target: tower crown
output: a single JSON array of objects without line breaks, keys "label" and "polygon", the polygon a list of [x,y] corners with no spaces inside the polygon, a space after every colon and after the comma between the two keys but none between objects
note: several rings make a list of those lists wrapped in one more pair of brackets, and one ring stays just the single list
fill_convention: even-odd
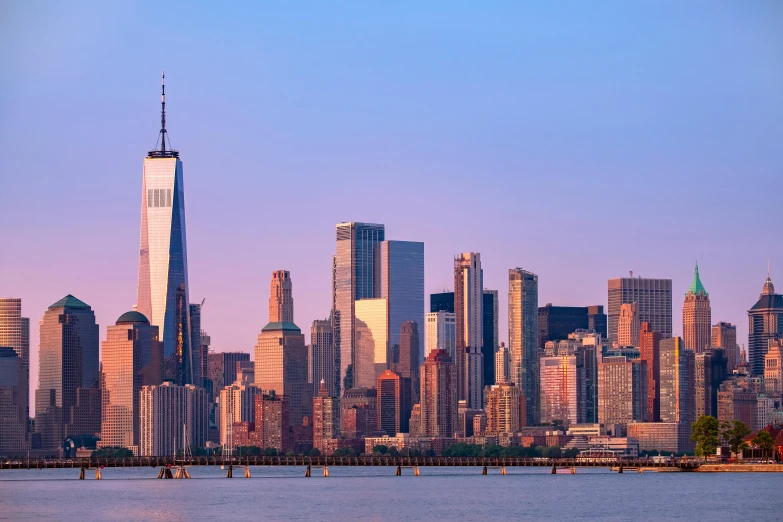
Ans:
[{"label": "tower crown", "polygon": [[[179,153],[171,147],[166,128],[165,101],[165,71],[162,74],[162,86],[161,109],[161,128],[159,132],[159,136],[154,150],[148,152],[148,157],[155,158],[179,158]],[[167,147],[167,141],[168,143],[168,150]]]},{"label": "tower crown", "polygon": [[688,294],[692,294],[697,295],[701,293],[705,296],[708,296],[708,294],[700,279],[699,272],[698,264],[696,264],[695,267],[693,279],[689,288]]},{"label": "tower crown", "polygon": [[765,282],[762,292],[762,296],[765,295],[774,295],[775,293],[775,289],[773,284],[769,275],[768,276]]}]

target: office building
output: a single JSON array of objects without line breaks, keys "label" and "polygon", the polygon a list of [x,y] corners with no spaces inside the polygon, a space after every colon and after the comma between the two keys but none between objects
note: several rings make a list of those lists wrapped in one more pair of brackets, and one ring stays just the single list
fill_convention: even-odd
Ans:
[{"label": "office building", "polygon": [[457,419],[457,394],[456,371],[455,365],[446,350],[439,349],[431,352],[422,366],[421,385],[420,420],[419,435],[429,437],[452,437],[455,431]]},{"label": "office building", "polygon": [[487,393],[486,418],[486,434],[491,435],[496,435],[502,433],[517,433],[521,429],[524,412],[524,402],[519,387],[513,384],[501,383],[502,384],[493,385]]},{"label": "office building", "polygon": [[496,353],[495,360],[495,367],[496,379],[498,384],[506,384],[511,383],[510,373],[511,365],[511,360],[509,351],[505,344],[506,343],[500,343],[500,347]]},{"label": "office building", "polygon": [[660,417],[662,422],[679,422],[688,426],[695,421],[695,355],[693,351],[685,348],[683,339],[677,337],[660,340]]},{"label": "office building", "polygon": [[191,338],[187,260],[183,167],[178,151],[171,149],[165,124],[165,85],[162,98],[161,128],[155,150],[150,151],[144,161],[141,204],[141,223],[138,276],[137,309],[154,325],[159,327],[159,334],[164,346],[164,376],[180,384],[202,384],[194,381],[194,359]]},{"label": "office building", "polygon": [[26,410],[27,398],[25,367],[22,362],[22,357],[19,356],[14,348],[0,346],[0,455],[7,456],[15,453],[20,454],[31,448],[27,436],[27,427],[28,419]]},{"label": "office building", "polygon": [[545,349],[545,353],[539,360],[540,376],[540,424],[549,424],[558,422],[566,425],[584,423],[586,415],[586,393],[584,363],[584,355],[577,347],[577,342],[572,341],[548,341]]},{"label": "office building", "polygon": [[454,362],[456,359],[456,318],[454,312],[440,311],[426,313],[426,346],[425,351],[427,355],[434,350],[442,349],[447,351]]},{"label": "office building", "polygon": [[430,294],[430,313],[441,312],[455,313],[454,296],[454,292],[447,292],[445,291],[440,293]]},{"label": "office building", "polygon": [[750,367],[753,375],[764,375],[764,360],[768,347],[769,341],[781,338],[783,334],[783,295],[776,294],[773,283],[768,275],[759,299],[753,307],[748,311],[749,319],[748,352]]},{"label": "office building", "polygon": [[330,397],[336,397],[335,380],[334,346],[333,341],[332,325],[330,320],[314,320],[311,327],[311,334],[310,357],[308,361],[312,371],[311,380],[314,386],[318,386],[318,390],[314,389],[314,394],[320,392],[320,382],[325,381],[327,392]]},{"label": "office building", "polygon": [[672,337],[672,279],[653,279],[636,277],[610,279],[608,283],[608,342],[618,341],[618,332],[621,304],[637,303],[640,322],[649,322],[653,331],[660,333],[662,339]]},{"label": "office building", "polygon": [[355,300],[377,298],[375,286],[376,272],[375,253],[377,244],[385,240],[383,225],[351,222],[336,225],[336,255],[333,261],[334,311],[333,336],[337,370],[335,388],[340,394],[343,390],[356,387],[353,381],[353,356],[355,352],[355,341],[354,310]]},{"label": "office building", "polygon": [[757,420],[758,408],[758,393],[729,380],[723,383],[718,393],[718,419],[720,423],[737,420],[743,422],[749,429],[753,430]]},{"label": "office building", "polygon": [[391,370],[387,370],[377,378],[377,407],[378,429],[390,436],[403,432],[407,433],[411,410],[410,393],[410,383]]},{"label": "office building", "polygon": [[769,396],[780,400],[783,393],[783,340],[770,341],[768,350],[765,356],[764,377],[765,393]]},{"label": "office building", "polygon": [[89,407],[86,400],[92,392],[80,391],[88,389],[98,390],[99,333],[94,314],[89,305],[70,295],[49,306],[40,323],[39,374],[39,384],[36,394],[36,431],[39,435],[42,449],[59,448],[68,435],[94,435],[100,431],[100,413],[94,418],[94,409]]},{"label": "office building", "polygon": [[607,316],[604,312],[603,306],[599,305],[592,305],[587,307],[588,323],[587,329],[600,335],[602,339],[607,339]]},{"label": "office building", "polygon": [[237,377],[237,373],[238,363],[250,363],[250,354],[243,352],[217,352],[208,354],[208,378],[212,383],[213,396],[217,396],[224,387],[234,382]]},{"label": "office building", "polygon": [[375,434],[378,430],[377,399],[376,387],[370,388],[357,388],[346,390],[339,404],[340,408],[341,436],[352,439]]},{"label": "office building", "polygon": [[269,322],[294,322],[294,309],[292,291],[292,283],[289,271],[283,270],[277,270],[273,272],[270,287],[269,310]]},{"label": "office building", "polygon": [[685,296],[683,307],[683,338],[686,348],[693,350],[697,354],[702,353],[711,347],[711,308],[709,296],[700,279],[698,265],[696,265],[692,282]]},{"label": "office building", "polygon": [[618,322],[618,336],[617,341],[620,346],[639,346],[641,325],[638,312],[638,307],[637,303],[623,303],[620,308],[620,314]]},{"label": "office building", "polygon": [[543,307],[538,307],[538,347],[542,352],[547,341],[557,341],[567,339],[570,334],[577,330],[585,330],[589,328],[588,321],[588,307],[553,306],[550,302]]},{"label": "office building", "polygon": [[190,341],[192,348],[192,355],[193,367],[191,373],[191,383],[200,387],[204,387],[204,377],[201,371],[202,367],[206,364],[204,358],[208,357],[208,346],[205,348],[202,342],[201,315],[201,304],[195,304],[191,303],[188,308],[190,320]]},{"label": "office building", "polygon": [[483,292],[482,312],[483,316],[482,326],[483,330],[482,337],[482,364],[484,372],[483,382],[485,387],[496,383],[495,368],[495,353],[497,349],[499,341],[498,334],[498,322],[499,314],[498,291],[485,289]]},{"label": "office building", "polygon": [[193,385],[180,386],[169,382],[165,382],[159,386],[142,386],[140,393],[140,442],[139,455],[144,456],[170,456],[176,453],[182,453],[184,448],[204,447],[208,433],[208,405],[206,391]]},{"label": "office building", "polygon": [[275,448],[279,454],[293,450],[294,442],[292,438],[289,405],[289,397],[278,395],[272,392],[257,395],[255,399],[255,444],[261,448]]},{"label": "office building", "polygon": [[[0,298],[0,347],[12,347],[18,356],[18,363],[21,364],[23,381],[18,384],[25,394],[18,399],[25,401],[23,405],[24,409],[25,423],[29,415],[30,391],[30,319],[21,316],[21,298]],[[25,440],[29,442],[29,434],[25,431]]]},{"label": "office building", "polygon": [[339,403],[338,399],[330,396],[327,388],[327,384],[325,380],[321,380],[318,393],[313,399],[313,447],[318,449],[322,454],[326,454],[327,446],[326,441],[339,437],[340,428],[339,423]]},{"label": "office building", "polygon": [[483,406],[483,356],[481,350],[483,343],[483,272],[481,266],[480,254],[468,251],[454,258],[454,301],[456,328],[456,347],[458,356],[456,360],[459,400],[466,400],[470,408],[479,409]]},{"label": "office building", "polygon": [[712,327],[712,331],[711,346],[723,348],[727,359],[727,369],[728,373],[732,373],[740,363],[740,351],[737,343],[736,326],[726,322],[720,322]]},{"label": "office building", "polygon": [[115,324],[107,328],[106,340],[102,342],[101,361],[102,372],[101,377],[102,399],[101,418],[101,438],[97,447],[121,447],[131,449],[135,455],[139,455],[140,433],[140,394],[142,386],[154,386],[162,383],[163,355],[163,345],[158,336],[159,327],[150,324],[144,315],[134,310],[123,314],[118,318]]},{"label": "office building", "polygon": [[255,419],[255,409],[256,397],[264,392],[254,384],[249,375],[243,377],[239,375],[236,381],[224,387],[219,394],[219,409],[218,422],[220,441],[221,446],[237,447],[237,435],[232,428],[237,424],[244,422],[253,423]]},{"label": "office building", "polygon": [[604,357],[602,361],[598,366],[598,422],[602,424],[625,424],[636,421],[643,422],[647,420],[647,394],[648,390],[647,381],[647,363],[642,359],[630,360],[624,356]]},{"label": "office building", "polygon": [[411,385],[410,395],[412,404],[419,402],[420,388],[420,367],[419,356],[421,352],[419,345],[420,336],[418,330],[418,323],[415,321],[404,321],[401,326],[401,331],[399,339],[399,345],[392,346],[391,368],[394,372],[400,375],[403,379],[407,379]]},{"label": "office building", "polygon": [[353,358],[352,372],[354,385],[358,387],[372,387],[380,374],[390,367],[390,357],[388,311],[388,300],[383,298],[355,300],[355,331],[354,335],[355,351]]},{"label": "office building", "polygon": [[416,346],[420,351],[416,356],[417,361],[423,360],[424,334],[424,242],[387,240],[379,243],[376,247],[375,258],[378,268],[375,272],[377,280],[375,284],[376,296],[388,300],[388,314],[389,346],[395,352],[400,344],[403,324],[410,321],[415,322],[419,337],[416,341]]},{"label": "office building", "polygon": [[627,425],[627,436],[638,440],[640,451],[651,451],[668,452],[676,454],[693,452],[695,445],[690,439],[691,426],[676,422],[634,422]]},{"label": "office building", "polygon": [[647,394],[647,413],[646,417],[649,422],[656,422],[661,420],[660,413],[660,333],[652,330],[652,326],[647,321],[641,324],[640,339],[640,359],[646,362],[648,375],[647,380],[648,389]]},{"label": "office building", "polygon": [[540,403],[539,398],[538,321],[538,276],[520,268],[509,269],[508,315],[509,341],[509,350],[511,357],[511,381],[518,385],[525,401],[525,414],[524,425],[529,426],[538,424]]}]

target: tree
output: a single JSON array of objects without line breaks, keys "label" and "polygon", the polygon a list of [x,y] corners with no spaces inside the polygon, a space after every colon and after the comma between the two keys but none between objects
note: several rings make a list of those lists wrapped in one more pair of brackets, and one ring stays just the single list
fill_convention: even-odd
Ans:
[{"label": "tree", "polygon": [[736,420],[731,421],[724,421],[721,425],[722,432],[721,434],[728,444],[731,452],[735,454],[735,456],[740,454],[742,450],[747,449],[747,443],[743,440],[752,432],[743,422]]},{"label": "tree", "polygon": [[695,455],[706,457],[716,454],[717,449],[720,444],[719,435],[719,422],[715,417],[708,415],[702,415],[692,424],[691,433],[691,440],[697,443],[695,449]]},{"label": "tree", "polygon": [[774,450],[774,440],[770,433],[762,430],[758,432],[756,436],[753,438],[752,443],[762,451],[762,455],[766,458],[769,458],[772,454]]},{"label": "tree", "polygon": [[373,455],[374,454],[384,455],[387,453],[388,449],[386,445],[375,445],[372,450]]},{"label": "tree", "polygon": [[262,451],[260,447],[254,446],[240,446],[235,449],[236,456],[262,456]]},{"label": "tree", "polygon": [[269,447],[263,450],[263,455],[266,456],[277,456],[278,454],[277,448]]},{"label": "tree", "polygon": [[127,448],[121,447],[106,447],[100,449],[94,450],[91,455],[93,457],[112,457],[116,458],[129,457],[133,457],[133,452]]},{"label": "tree", "polygon": [[333,455],[337,457],[352,457],[356,455],[356,453],[354,449],[350,447],[340,447],[342,448],[337,448]]},{"label": "tree", "polygon": [[388,454],[393,457],[395,457],[399,455],[399,452],[395,446],[391,446],[388,450]]},{"label": "tree", "polygon": [[321,453],[319,449],[315,447],[314,447],[309,450],[308,455],[312,457],[316,457],[321,456]]}]

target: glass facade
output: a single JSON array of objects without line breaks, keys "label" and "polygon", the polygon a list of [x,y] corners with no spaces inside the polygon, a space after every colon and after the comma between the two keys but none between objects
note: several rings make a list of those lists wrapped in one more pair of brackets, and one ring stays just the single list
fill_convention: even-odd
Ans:
[{"label": "glass facade", "polygon": [[27,431],[26,420],[29,415],[30,389],[30,343],[29,339],[30,333],[30,324],[29,319],[21,316],[22,301],[18,298],[0,298],[0,347],[8,347],[13,348],[19,359],[21,365],[23,382],[18,385],[22,395],[18,398],[23,402],[25,424],[23,432],[23,442],[30,440]]},{"label": "glass facade", "polygon": [[509,350],[511,357],[511,381],[520,387],[525,403],[525,425],[538,425],[539,411],[538,330],[538,276],[520,268],[509,269],[509,283],[508,302]]},{"label": "glass facade", "polygon": [[334,308],[333,313],[335,356],[336,360],[335,385],[337,392],[354,387],[352,375],[355,343],[354,334],[354,304],[357,299],[375,298],[375,266],[374,257],[376,245],[384,240],[384,225],[348,222],[338,224],[336,228],[336,254],[333,261],[334,283]]},{"label": "glass facade", "polygon": [[144,161],[141,213],[141,225],[139,259],[139,273],[137,303],[138,311],[147,317],[153,325],[159,326],[165,357],[177,359],[166,367],[180,366],[170,378],[192,382],[194,375],[191,336],[187,266],[183,166],[178,157],[148,157]]},{"label": "glass facade", "polygon": [[355,387],[373,387],[377,378],[389,367],[391,352],[389,343],[388,300],[381,298],[375,299],[363,299],[355,301],[355,348],[353,372]]},{"label": "glass facade", "polygon": [[499,341],[498,336],[498,294],[497,290],[483,290],[483,303],[482,307],[483,319],[482,347],[481,349],[483,360],[484,382],[484,386],[488,386],[496,384],[495,370],[495,354],[497,350]]},{"label": "glass facade", "polygon": [[662,422],[674,422],[683,423],[688,427],[695,419],[695,353],[685,348],[683,340],[679,337],[667,339],[661,339],[660,344],[660,417]]},{"label": "glass facade", "polygon": [[452,361],[456,361],[456,321],[454,312],[439,311],[426,314],[426,352],[428,357],[431,352],[438,349],[446,350]]}]

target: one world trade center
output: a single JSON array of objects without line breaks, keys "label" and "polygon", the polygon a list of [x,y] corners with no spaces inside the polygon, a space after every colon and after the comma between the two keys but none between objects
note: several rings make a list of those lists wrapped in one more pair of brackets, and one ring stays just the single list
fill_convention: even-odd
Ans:
[{"label": "one world trade center", "polygon": [[189,302],[183,174],[183,165],[178,151],[172,149],[167,136],[165,114],[165,74],[162,85],[161,127],[155,149],[149,152],[144,161],[141,206],[141,220],[137,306],[138,311],[146,316],[150,323],[159,327],[159,335],[163,342],[164,350],[163,370],[165,379],[172,380],[177,384],[200,384],[198,375],[194,375],[194,360],[191,339],[191,322]]}]

